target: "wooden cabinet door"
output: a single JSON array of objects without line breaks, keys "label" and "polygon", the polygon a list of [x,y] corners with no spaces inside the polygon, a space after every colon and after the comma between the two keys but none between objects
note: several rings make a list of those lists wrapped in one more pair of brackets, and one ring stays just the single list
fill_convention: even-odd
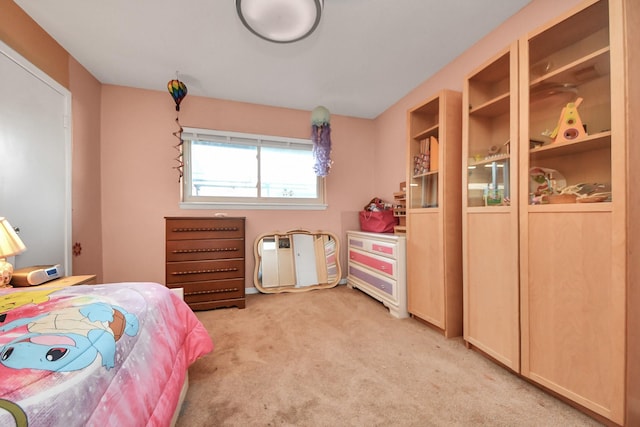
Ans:
[{"label": "wooden cabinet door", "polygon": [[408,312],[444,330],[446,326],[445,321],[445,297],[443,277],[443,266],[442,235],[438,211],[433,209],[409,214],[407,236],[407,278]]},{"label": "wooden cabinet door", "polygon": [[506,210],[501,213],[495,212],[479,212],[469,213],[465,218],[466,223],[465,262],[465,282],[464,335],[465,341],[479,349],[514,371],[519,372],[520,366],[519,277],[518,236],[517,227],[513,228],[512,213]]},{"label": "wooden cabinet door", "polygon": [[523,272],[527,277],[522,288],[522,374],[592,410],[618,422],[622,422],[624,383],[625,286],[623,277],[616,278],[617,263],[611,243],[613,224],[611,212],[559,212],[553,213],[542,212],[528,214],[528,251],[522,254],[527,265]]},{"label": "wooden cabinet door", "polygon": [[520,370],[519,290],[518,179],[518,69],[518,42],[513,42],[509,46],[472,72],[465,81],[463,97],[463,170],[462,224],[463,246],[464,338],[467,343],[482,351],[516,372]]},{"label": "wooden cabinet door", "polygon": [[[520,40],[521,103],[520,114],[520,260],[522,347],[521,374],[619,424],[624,424],[625,400],[625,358],[626,272],[627,254],[625,241],[627,217],[626,140],[622,21],[623,9],[621,0],[587,0],[572,11]],[[595,188],[597,200],[584,191],[572,199],[557,199],[558,193],[575,188]],[[548,186],[532,184],[534,172],[539,176],[540,170],[547,171]],[[558,131],[547,136],[545,130],[557,127]],[[542,138],[542,145],[529,143]]]}]

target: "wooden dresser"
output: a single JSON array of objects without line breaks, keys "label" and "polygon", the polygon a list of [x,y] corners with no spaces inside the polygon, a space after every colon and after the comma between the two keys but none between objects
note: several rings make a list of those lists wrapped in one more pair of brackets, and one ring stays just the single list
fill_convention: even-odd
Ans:
[{"label": "wooden dresser", "polygon": [[214,308],[235,306],[239,308],[245,308],[245,217],[166,217],[166,285],[170,288],[184,288],[184,301],[194,310],[205,310]]}]

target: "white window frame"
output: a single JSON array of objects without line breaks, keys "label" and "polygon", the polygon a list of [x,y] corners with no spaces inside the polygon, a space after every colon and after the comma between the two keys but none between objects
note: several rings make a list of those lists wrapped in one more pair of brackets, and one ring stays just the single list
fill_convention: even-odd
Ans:
[{"label": "white window frame", "polygon": [[275,147],[308,146],[312,147],[313,143],[310,139],[304,139],[243,133],[188,127],[184,127],[182,133],[182,145],[183,173],[181,188],[181,196],[180,209],[247,209],[252,210],[256,209],[275,210],[323,210],[327,209],[326,198],[326,181],[324,177],[316,177],[318,197],[314,199],[294,198],[258,198],[229,198],[192,195],[191,146],[191,140],[202,140],[262,147]]}]

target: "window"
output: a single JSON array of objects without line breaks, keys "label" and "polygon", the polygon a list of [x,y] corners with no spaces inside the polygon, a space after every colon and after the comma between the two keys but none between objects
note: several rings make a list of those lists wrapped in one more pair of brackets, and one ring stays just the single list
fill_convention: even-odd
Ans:
[{"label": "window", "polygon": [[226,208],[325,209],[325,180],[315,175],[314,169],[313,146],[311,140],[268,136],[192,128],[184,128],[182,133],[184,168],[182,207],[191,208],[213,204]]}]

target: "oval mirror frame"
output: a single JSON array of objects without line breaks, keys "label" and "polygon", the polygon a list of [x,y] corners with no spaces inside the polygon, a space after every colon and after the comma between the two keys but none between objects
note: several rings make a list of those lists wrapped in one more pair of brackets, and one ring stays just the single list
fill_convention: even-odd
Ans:
[{"label": "oval mirror frame", "polygon": [[254,272],[254,286],[262,293],[301,292],[316,289],[322,289],[334,287],[340,282],[342,273],[339,258],[339,241],[336,235],[327,231],[312,231],[301,229],[297,229],[284,232],[279,231],[261,234],[255,239],[254,248],[255,267]]}]

